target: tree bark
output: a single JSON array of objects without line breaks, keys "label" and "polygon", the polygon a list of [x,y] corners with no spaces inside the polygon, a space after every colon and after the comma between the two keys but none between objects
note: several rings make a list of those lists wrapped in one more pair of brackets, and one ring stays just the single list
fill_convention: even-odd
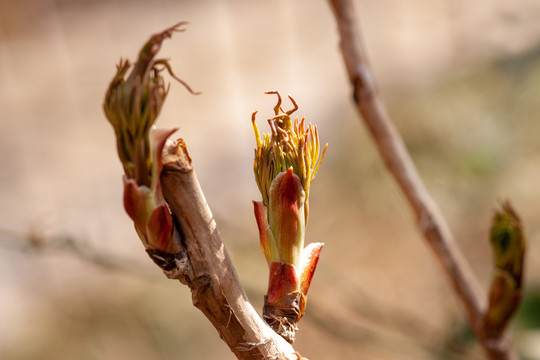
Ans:
[{"label": "tree bark", "polygon": [[168,266],[164,271],[168,277],[177,279],[189,286],[192,292],[193,303],[209,319],[225,342],[238,359],[278,359],[295,360],[301,358],[290,344],[272,330],[261,318],[253,308],[240,284],[238,277],[218,231],[212,214],[202,192],[185,145],[181,139],[167,147],[161,179],[164,196],[176,222],[176,235],[180,237],[185,250],[166,262]]}]

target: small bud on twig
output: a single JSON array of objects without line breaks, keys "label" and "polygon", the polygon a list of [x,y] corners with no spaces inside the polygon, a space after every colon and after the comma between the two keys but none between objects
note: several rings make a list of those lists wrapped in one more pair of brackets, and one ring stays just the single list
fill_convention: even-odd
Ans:
[{"label": "small bud on twig", "polygon": [[519,307],[521,301],[523,289],[522,281],[523,275],[523,267],[526,244],[521,221],[509,202],[504,202],[502,206],[502,210],[497,212],[494,217],[490,237],[490,241],[493,251],[495,266],[489,298],[489,306],[484,321],[485,330],[487,335],[493,338],[498,338]]}]

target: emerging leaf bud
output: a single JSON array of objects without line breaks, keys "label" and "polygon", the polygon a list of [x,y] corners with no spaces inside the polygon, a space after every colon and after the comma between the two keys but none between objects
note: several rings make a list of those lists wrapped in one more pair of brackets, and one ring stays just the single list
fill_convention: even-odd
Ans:
[{"label": "emerging leaf bud", "polygon": [[261,246],[269,266],[270,272],[268,290],[265,299],[264,318],[277,332],[290,342],[294,341],[296,325],[303,313],[306,303],[306,296],[323,244],[319,243],[311,244],[304,250],[305,229],[308,217],[308,203],[310,184],[316,174],[326,150],[326,145],[321,157],[317,127],[309,124],[306,129],[304,117],[300,122],[297,117],[292,122],[290,115],[299,108],[294,99],[288,96],[295,108],[286,112],[281,109],[281,96],[278,92],[273,91],[266,94],[276,94],[279,100],[274,108],[275,117],[268,120],[272,133],[261,135],[255,122],[256,111],[251,117],[256,139],[254,169],[256,181],[262,196],[262,202],[254,202],[254,210],[259,230]]},{"label": "emerging leaf bud", "polygon": [[[138,234],[147,249],[175,253],[179,251],[179,245],[172,238],[173,222],[167,205],[164,201],[160,186],[161,160],[163,148],[168,138],[177,129],[157,129],[153,126],[161,110],[169,89],[162,75],[162,71],[166,69],[171,76],[183,84],[189,91],[193,92],[186,83],[176,77],[166,59],[155,59],[163,41],[177,31],[184,31],[179,27],[186,23],[180,23],[150,37],[140,51],[137,62],[132,66],[128,60],[121,60],[117,67],[117,71],[108,88],[103,106],[107,118],[115,131],[118,154],[124,169],[124,208],[134,223]],[[130,68],[131,72],[127,75]]]},{"label": "emerging leaf bud", "polygon": [[519,307],[521,300],[523,289],[522,283],[524,259],[526,244],[521,221],[509,202],[504,202],[502,206],[502,211],[498,211],[494,216],[491,231],[490,241],[493,251],[495,266],[489,298],[489,304],[484,323],[486,333],[491,337],[496,338],[503,332],[507,324]]}]

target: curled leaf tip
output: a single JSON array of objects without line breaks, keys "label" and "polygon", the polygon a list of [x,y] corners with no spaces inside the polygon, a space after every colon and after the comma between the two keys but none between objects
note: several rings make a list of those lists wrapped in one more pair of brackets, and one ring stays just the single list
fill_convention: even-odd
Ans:
[{"label": "curled leaf tip", "polygon": [[300,122],[296,117],[293,121],[289,116],[300,108],[292,96],[288,96],[294,106],[289,110],[285,111],[281,108],[282,100],[280,93],[274,90],[265,92],[265,94],[276,94],[278,99],[274,108],[275,116],[268,120],[271,132],[261,135],[255,121],[256,111],[252,115],[252,120],[256,141],[254,168],[255,177],[265,205],[268,205],[268,194],[271,183],[276,176],[292,167],[294,173],[299,177],[306,192],[306,200],[309,196],[309,188],[318,170],[326,151],[326,145],[321,156],[317,126],[310,124],[306,127],[303,118]]},{"label": "curled leaf tip", "polygon": [[105,115],[114,129],[116,135],[118,153],[126,174],[130,178],[135,178],[138,184],[149,186],[152,168],[150,156],[149,133],[159,114],[168,93],[169,87],[162,74],[164,69],[175,79],[185,86],[191,93],[195,93],[188,85],[174,74],[167,59],[155,59],[164,40],[171,37],[175,31],[182,31],[181,27],[187,23],[181,22],[171,27],[151,36],[141,49],[137,60],[133,65],[127,60],[121,60],[117,66],[117,71],[108,88],[103,105]]}]

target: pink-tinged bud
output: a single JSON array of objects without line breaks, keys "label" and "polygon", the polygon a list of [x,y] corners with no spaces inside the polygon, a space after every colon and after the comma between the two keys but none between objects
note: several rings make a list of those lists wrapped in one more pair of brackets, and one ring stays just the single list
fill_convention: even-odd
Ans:
[{"label": "pink-tinged bud", "polygon": [[145,229],[147,221],[153,208],[153,202],[150,201],[152,196],[151,189],[146,186],[138,186],[134,179],[127,179],[125,175],[123,179],[124,183],[124,193],[123,197],[124,207],[127,213],[134,222],[138,230]]},{"label": "pink-tinged bud", "polygon": [[172,235],[173,222],[168,207],[164,201],[160,184],[160,174],[162,167],[161,161],[163,148],[168,138],[176,129],[159,129],[153,128],[151,131],[150,144],[152,164],[152,170],[150,180],[150,187],[143,185],[137,185],[136,179],[129,179],[124,175],[124,207],[129,216],[133,220],[138,234],[147,249],[155,249],[167,252],[174,251],[173,253],[179,250],[178,244],[173,240]]},{"label": "pink-tinged bud", "polygon": [[278,261],[279,259],[277,251],[277,246],[275,240],[268,224],[267,217],[267,210],[263,203],[259,202],[253,201],[255,215],[259,231],[260,244],[264,255],[269,265],[273,261]]},{"label": "pink-tinged bud", "polygon": [[305,295],[307,295],[308,290],[319,260],[321,250],[325,243],[311,243],[304,249],[302,253],[302,257],[300,265],[300,286],[301,292]]},{"label": "pink-tinged bud", "polygon": [[301,254],[304,242],[305,220],[304,204],[305,200],[305,194],[298,176],[294,174],[291,167],[286,172],[280,173],[273,181],[270,187],[268,217],[271,231],[277,241],[278,252],[280,261],[291,264],[299,267]]},{"label": "pink-tinged bud", "polygon": [[156,249],[169,253],[175,253],[179,251],[179,249],[175,241],[172,241],[172,237],[173,221],[168,207],[166,203],[162,203],[152,211],[146,227],[148,241],[150,247]]},{"label": "pink-tinged bud", "polygon": [[279,262],[271,262],[269,269],[269,284],[267,292],[267,302],[270,304],[274,304],[278,303],[288,295],[299,291],[299,285],[300,287],[298,276],[295,267],[291,264]]}]

